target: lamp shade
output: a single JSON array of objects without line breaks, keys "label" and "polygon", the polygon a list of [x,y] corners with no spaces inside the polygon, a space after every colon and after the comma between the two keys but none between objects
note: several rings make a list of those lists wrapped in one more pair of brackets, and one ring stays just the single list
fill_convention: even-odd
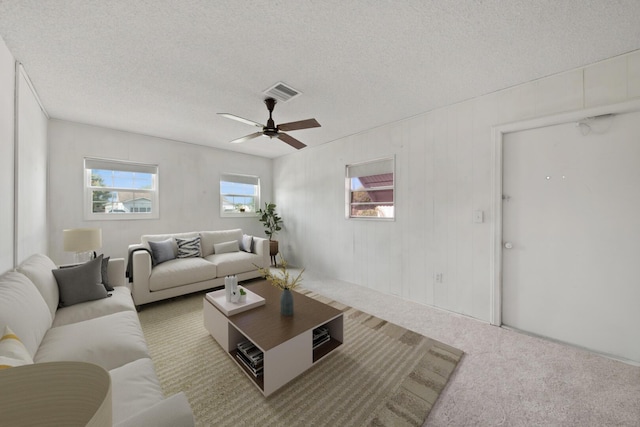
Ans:
[{"label": "lamp shade", "polygon": [[100,228],[77,228],[75,229],[67,229],[63,230],[63,243],[65,251],[74,252],[79,252],[92,251],[102,247],[102,233]]}]

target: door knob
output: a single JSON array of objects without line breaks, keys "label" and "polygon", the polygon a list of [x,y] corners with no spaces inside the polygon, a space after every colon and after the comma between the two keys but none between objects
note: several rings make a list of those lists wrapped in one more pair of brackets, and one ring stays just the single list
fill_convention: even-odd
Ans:
[{"label": "door knob", "polygon": [[505,242],[504,244],[504,248],[508,249],[512,249],[513,248],[513,244],[510,242]]}]

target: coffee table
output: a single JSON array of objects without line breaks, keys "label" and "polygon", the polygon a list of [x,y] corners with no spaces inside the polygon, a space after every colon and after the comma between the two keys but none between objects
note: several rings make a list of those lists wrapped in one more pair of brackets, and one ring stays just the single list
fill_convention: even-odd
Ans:
[{"label": "coffee table", "polygon": [[[292,292],[294,300],[294,316],[281,316],[280,311],[280,291],[266,281],[259,281],[245,286],[247,290],[256,293],[265,299],[265,304],[228,317],[205,297],[203,301],[204,325],[211,335],[265,396],[268,396],[313,366],[342,344],[343,340],[343,314],[340,310],[296,292]],[[263,374],[256,376],[237,357],[237,344],[248,340],[264,353]],[[313,330],[321,326],[327,326],[331,337],[329,341],[313,349]]]}]

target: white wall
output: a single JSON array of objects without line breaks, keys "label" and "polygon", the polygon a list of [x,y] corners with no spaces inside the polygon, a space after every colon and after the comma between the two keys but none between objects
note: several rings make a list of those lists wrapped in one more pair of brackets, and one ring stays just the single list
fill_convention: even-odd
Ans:
[{"label": "white wall", "polygon": [[0,217],[0,273],[10,269],[14,267],[14,155],[14,101],[15,79],[15,60],[0,37],[0,198],[1,202]]},{"label": "white wall", "polygon": [[[126,257],[128,244],[140,242],[140,235],[146,234],[241,228],[248,233],[264,237],[263,229],[257,218],[221,218],[219,204],[219,174],[225,172],[260,175],[263,201],[270,201],[272,196],[272,163],[269,159],[104,128],[58,120],[49,120],[49,157],[50,161],[49,192],[50,255],[56,263],[73,262],[73,254],[63,251],[62,230],[66,228],[85,227],[102,227],[103,243],[102,251],[106,256]],[[135,220],[85,221],[83,217],[83,158],[87,156],[132,161],[159,165],[160,218],[155,220]]]},{"label": "white wall", "polygon": [[[289,262],[331,277],[485,320],[490,321],[492,222],[494,218],[492,192],[493,153],[492,128],[505,123],[621,102],[640,97],[640,50],[630,54],[477,98],[313,148],[309,148],[274,160],[275,201],[284,220],[285,228],[278,238],[281,242],[281,250]],[[349,220],[344,219],[344,165],[390,155],[396,154],[396,222]],[[474,210],[485,211],[485,223],[473,223]],[[443,273],[443,283],[435,283],[435,273]]]},{"label": "white wall", "polygon": [[15,149],[17,153],[16,160],[16,181],[17,185],[16,210],[15,214],[16,264],[20,263],[34,253],[47,253],[48,244],[47,215],[47,128],[48,118],[41,106],[24,70],[21,67],[17,77],[18,82],[17,89],[18,106],[17,137]]},{"label": "white wall", "polygon": [[45,112],[41,110],[36,94],[29,85],[27,74],[22,70],[16,78],[16,62],[0,37],[0,194],[2,210],[0,208],[0,273],[10,269],[33,253],[46,253],[48,235],[46,218],[47,208],[47,139],[47,117]]}]

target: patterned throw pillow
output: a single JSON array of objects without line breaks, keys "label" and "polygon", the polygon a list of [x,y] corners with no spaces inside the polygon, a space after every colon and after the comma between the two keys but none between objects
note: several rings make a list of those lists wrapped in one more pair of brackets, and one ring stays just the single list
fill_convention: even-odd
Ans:
[{"label": "patterned throw pillow", "polygon": [[176,242],[178,247],[178,253],[177,258],[201,257],[201,240],[200,236],[194,237],[196,238],[186,239],[176,238]]},{"label": "patterned throw pillow", "polygon": [[0,341],[0,370],[12,367],[25,365],[34,363],[28,351],[24,345],[11,329],[6,325]]}]

